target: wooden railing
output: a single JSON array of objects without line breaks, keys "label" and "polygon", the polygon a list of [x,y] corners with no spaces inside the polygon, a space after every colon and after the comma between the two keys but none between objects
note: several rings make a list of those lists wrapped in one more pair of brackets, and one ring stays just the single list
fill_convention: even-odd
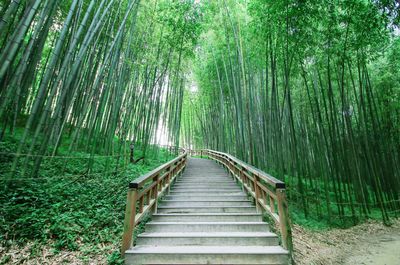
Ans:
[{"label": "wooden railing", "polygon": [[169,145],[156,145],[157,147],[166,149],[167,150],[171,153],[175,152],[181,154],[183,154],[184,153],[186,149],[181,147]]},{"label": "wooden railing", "polygon": [[124,223],[124,228],[122,244],[122,255],[124,255],[126,250],[132,247],[133,243],[133,232],[135,227],[140,221],[143,216],[149,213],[155,213],[157,209],[157,202],[159,197],[162,196],[165,191],[168,190],[171,184],[174,180],[184,169],[186,166],[187,154],[185,151],[183,154],[153,170],[148,173],[129,183],[129,188],[128,192]]},{"label": "wooden railing", "polygon": [[293,248],[292,243],[292,238],[290,221],[288,213],[288,208],[285,187],[285,183],[254,167],[228,154],[211,150],[202,150],[202,154],[218,162],[226,167],[229,171],[242,185],[246,192],[253,197],[258,211],[262,210],[267,211],[278,226],[281,234],[282,242],[283,247],[291,252]]},{"label": "wooden railing", "polygon": [[185,153],[186,152],[189,154],[187,155],[194,156],[198,156],[202,157],[204,154],[202,153],[206,151],[199,149],[200,150],[190,149],[185,149]]}]

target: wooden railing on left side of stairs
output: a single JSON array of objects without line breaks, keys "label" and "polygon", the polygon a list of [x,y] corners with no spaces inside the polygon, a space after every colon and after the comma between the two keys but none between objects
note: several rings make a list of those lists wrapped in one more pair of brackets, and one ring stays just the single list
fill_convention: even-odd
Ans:
[{"label": "wooden railing on left side of stairs", "polygon": [[130,249],[133,244],[133,232],[135,227],[140,221],[142,217],[149,213],[153,213],[156,211],[158,198],[167,190],[168,190],[171,184],[174,180],[186,167],[187,156],[187,152],[184,152],[183,154],[151,171],[129,183],[129,188],[127,196],[127,201],[125,213],[124,226],[121,254],[124,255],[126,250]]}]

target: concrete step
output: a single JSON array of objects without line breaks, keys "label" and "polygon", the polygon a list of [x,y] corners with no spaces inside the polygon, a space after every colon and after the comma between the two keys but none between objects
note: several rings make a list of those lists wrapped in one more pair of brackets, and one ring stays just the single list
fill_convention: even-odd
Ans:
[{"label": "concrete step", "polygon": [[221,191],[217,192],[199,191],[195,191],[188,193],[190,192],[182,191],[175,191],[171,190],[169,194],[170,195],[187,195],[204,196],[208,196],[213,195],[222,196],[241,195],[246,195],[242,190],[234,191]]},{"label": "concrete step", "polygon": [[158,222],[152,221],[147,223],[145,227],[145,232],[210,232],[268,232],[269,228],[268,224],[263,222]]},{"label": "concrete step", "polygon": [[241,187],[227,188],[211,187],[207,189],[207,188],[196,189],[194,188],[177,188],[173,187],[172,186],[171,191],[178,191],[195,192],[213,192],[211,193],[218,192],[233,192],[242,190],[239,188]]},{"label": "concrete step", "polygon": [[221,168],[217,170],[209,170],[209,168],[203,168],[195,169],[193,168],[189,170],[191,171],[185,172],[186,174],[183,175],[183,177],[189,177],[187,178],[196,177],[223,177],[227,176],[228,172],[222,169],[221,171]]},{"label": "concrete step", "polygon": [[205,207],[201,206],[195,206],[181,207],[159,206],[158,209],[158,213],[256,213],[256,210],[254,206],[236,206],[234,207],[212,206]]},{"label": "concrete step", "polygon": [[224,200],[247,200],[247,196],[245,195],[196,195],[168,195],[164,196],[164,199],[169,200],[180,200],[195,201],[199,201],[203,200],[210,201],[217,200],[215,201]]},{"label": "concrete step", "polygon": [[223,179],[221,180],[233,179],[232,177],[227,175],[211,176],[206,176],[203,175],[199,176],[183,176],[178,179],[193,180],[218,180]]},{"label": "concrete step", "polygon": [[288,264],[288,252],[279,246],[138,246],[126,251],[125,256],[125,264],[131,265],[148,264],[218,264],[223,265],[228,264],[232,265],[243,264],[260,264],[277,265]]},{"label": "concrete step", "polygon": [[207,184],[214,183],[229,184],[233,184],[236,182],[232,179],[216,180],[206,180],[202,179],[196,180],[183,180],[181,179],[176,181],[177,184],[181,183],[188,184]]},{"label": "concrete step", "polygon": [[228,188],[234,188],[238,187],[240,188],[241,186],[234,183],[224,184],[217,183],[205,184],[200,183],[198,184],[174,184],[173,187],[187,188],[194,189],[199,188],[197,189],[210,188],[215,188],[219,187]]},{"label": "concrete step", "polygon": [[[227,177],[225,178],[221,178],[215,179],[217,178],[207,179],[208,180],[206,181],[213,182],[221,182],[223,183],[228,182],[233,183],[235,182],[233,178]],[[200,182],[205,183],[205,181],[206,179],[192,179],[181,178],[177,179],[177,182],[191,182],[196,183]]]},{"label": "concrete step", "polygon": [[182,207],[197,206],[201,206],[205,207],[210,206],[250,206],[252,205],[250,201],[246,200],[240,200],[232,201],[234,200],[228,201],[204,201],[206,200],[201,201],[197,201],[177,200],[163,200],[160,205],[174,207]]},{"label": "concrete step", "polygon": [[195,246],[272,246],[276,246],[279,242],[277,235],[273,233],[267,232],[192,232],[155,233],[146,232],[138,235],[137,246],[145,245],[166,246],[171,246],[175,245],[184,246],[190,245]]},{"label": "concrete step", "polygon": [[193,188],[201,188],[218,187],[231,188],[240,187],[240,186],[234,183],[229,183],[225,184],[215,183],[206,184],[202,183],[197,183],[199,184],[174,184],[173,187]]},{"label": "concrete step", "polygon": [[205,189],[207,188],[201,189],[194,189],[176,188],[171,188],[170,193],[173,192],[183,192],[187,194],[200,193],[211,195],[215,194],[224,193],[234,193],[241,192],[245,193],[238,187],[237,188],[223,189],[211,189],[213,188]]},{"label": "concrete step", "polygon": [[231,178],[231,179],[233,178],[225,173],[221,174],[214,174],[206,172],[208,173],[206,174],[199,174],[195,175],[195,174],[188,175],[184,175],[179,179],[226,179]]},{"label": "concrete step", "polygon": [[176,184],[177,183],[201,183],[205,184],[210,183],[234,183],[236,182],[232,179],[225,178],[227,179],[221,179],[217,180],[215,179],[211,180],[207,180],[207,181],[203,179],[193,180],[189,180],[181,179],[177,180]]},{"label": "concrete step", "polygon": [[190,168],[192,169],[182,176],[190,177],[197,176],[211,177],[209,176],[225,176],[228,174],[226,170],[220,167],[213,169],[210,168],[206,166],[207,167],[194,168]]},{"label": "concrete step", "polygon": [[219,182],[229,182],[234,183],[234,179],[232,178],[220,178],[216,179],[214,178],[206,179],[202,178],[194,179],[187,179],[181,178],[176,180],[178,181],[176,182],[185,182],[202,183]]},{"label": "concrete step", "polygon": [[221,175],[217,176],[216,175],[212,176],[183,176],[178,179],[195,180],[224,180],[231,179],[232,181],[233,177],[231,176],[225,175]]},{"label": "concrete step", "polygon": [[233,190],[231,189],[241,190],[241,187],[236,185],[214,185],[206,186],[201,185],[197,186],[193,185],[192,186],[184,185],[174,185],[170,188],[172,189],[196,190],[207,190],[211,189],[216,190],[216,189],[221,190]]},{"label": "concrete step", "polygon": [[228,173],[227,172],[223,170],[215,171],[209,171],[208,169],[204,170],[204,168],[200,168],[200,170],[195,170],[191,169],[190,172],[189,171],[185,173],[189,173],[191,174],[185,174],[181,177],[184,178],[215,178],[222,177],[220,178],[227,177],[228,177]]},{"label": "concrete step", "polygon": [[206,213],[200,214],[202,213],[186,214],[163,214],[160,213],[152,215],[152,220],[156,222],[195,222],[193,221],[202,222],[262,222],[262,215],[255,213],[245,213],[241,214],[235,213]]},{"label": "concrete step", "polygon": [[229,187],[234,186],[238,186],[236,183],[232,182],[223,182],[225,183],[219,182],[203,183],[201,182],[197,183],[193,182],[187,183],[178,182],[174,184],[174,186],[178,186],[191,187],[204,187],[217,186],[215,185],[222,186],[227,186]]},{"label": "concrete step", "polygon": [[[217,165],[217,167],[210,168],[212,167],[208,166],[203,166],[196,168],[187,167],[190,169],[190,172],[185,172],[185,174],[184,175],[189,177],[193,175],[204,175],[206,176],[212,174],[226,175],[227,174],[225,169]],[[204,170],[205,169],[207,170]]]},{"label": "concrete step", "polygon": [[200,190],[209,189],[217,190],[222,189],[239,189],[242,187],[238,185],[202,185],[198,184],[200,185],[190,185],[192,186],[186,185],[173,185],[172,188],[187,189],[192,190],[196,190],[196,189]]}]

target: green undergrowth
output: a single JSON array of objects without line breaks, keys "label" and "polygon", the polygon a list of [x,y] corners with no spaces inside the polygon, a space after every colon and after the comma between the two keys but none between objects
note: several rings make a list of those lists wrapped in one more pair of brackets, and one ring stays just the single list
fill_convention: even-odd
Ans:
[{"label": "green undergrowth", "polygon": [[[345,229],[365,222],[368,220],[382,220],[382,214],[381,209],[374,205],[368,207],[368,213],[366,214],[361,210],[361,205],[355,203],[352,210],[350,203],[344,203],[340,213],[339,205],[335,203],[335,195],[331,190],[328,194],[331,202],[330,207],[331,214],[329,217],[325,194],[322,192],[323,188],[323,183],[311,189],[307,189],[308,191],[301,196],[297,185],[288,185],[287,187],[288,203],[292,222],[311,230],[323,230],[331,228],[341,228]],[[306,211],[304,210],[303,203],[304,203],[303,198],[305,198],[308,207]],[[389,216],[394,219],[398,217],[397,213],[394,213]],[[391,225],[388,221],[385,225]],[[357,201],[354,197],[352,201]]]},{"label": "green undergrowth", "polygon": [[[301,207],[289,201],[290,215],[292,222],[310,230],[318,231],[321,230],[326,230],[332,228],[339,228],[346,229],[351,227],[355,225],[361,224],[369,220],[382,220],[381,213],[379,209],[372,209],[368,216],[359,216],[361,215],[354,216],[350,216],[351,212],[350,208],[345,208],[345,210],[347,215],[343,217],[334,216],[330,219],[325,218],[316,216],[313,212],[306,217]],[[386,225],[390,225],[390,223],[385,223]]]},{"label": "green undergrowth", "polygon": [[[27,171],[26,176],[16,174],[11,179],[8,175],[8,171],[13,160],[11,156],[1,156],[0,163],[0,243],[6,248],[16,244],[21,246],[34,242],[34,246],[31,252],[35,256],[35,248],[50,244],[54,252],[64,250],[80,252],[82,261],[93,255],[107,255],[107,260],[111,264],[120,262],[119,248],[120,248],[126,199],[127,185],[131,181],[174,157],[164,150],[149,150],[146,154],[146,159],[136,164],[129,164],[115,157],[97,157],[92,161],[89,172],[87,159],[68,159],[46,158],[37,177],[31,177]],[[0,153],[15,151],[18,140],[18,136],[5,138],[0,144]],[[88,157],[90,155],[83,152],[67,153],[62,147],[58,156]],[[135,157],[143,156],[140,148],[136,148]]]},{"label": "green undergrowth", "polygon": [[[336,228],[346,229],[356,225],[364,223],[370,220],[382,220],[382,214],[380,209],[376,207],[370,207],[367,215],[362,214],[360,207],[354,207],[354,216],[349,205],[343,206],[344,213],[340,215],[336,204],[331,203],[331,217],[329,218],[325,215],[328,211],[322,192],[314,193],[309,190],[307,194],[305,194],[308,200],[309,207],[307,210],[307,217],[302,206],[302,201],[296,185],[287,185],[286,189],[290,218],[291,222],[312,231],[321,231]],[[266,213],[263,216],[263,220],[269,223],[274,223],[273,217]],[[390,223],[385,223],[385,225],[390,225],[393,220],[397,218],[396,214],[392,214]],[[330,192],[331,201],[334,201],[334,193]],[[249,200],[253,201],[252,196],[248,195]],[[277,204],[275,201],[275,209],[279,209]],[[317,209],[315,202],[319,202]],[[322,185],[317,189],[322,190]]]}]

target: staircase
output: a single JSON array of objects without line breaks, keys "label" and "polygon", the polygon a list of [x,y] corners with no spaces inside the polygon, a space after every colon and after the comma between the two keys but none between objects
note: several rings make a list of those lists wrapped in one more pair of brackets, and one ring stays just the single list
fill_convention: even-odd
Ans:
[{"label": "staircase", "polygon": [[171,188],[158,207],[157,213],[153,214],[152,221],[146,224],[145,232],[139,235],[135,246],[125,252],[125,264],[288,264],[289,260],[288,252],[279,245],[277,234],[269,232],[268,224],[262,221],[262,216],[258,213],[241,188],[226,172],[223,168],[211,160],[190,158],[184,173]]}]

